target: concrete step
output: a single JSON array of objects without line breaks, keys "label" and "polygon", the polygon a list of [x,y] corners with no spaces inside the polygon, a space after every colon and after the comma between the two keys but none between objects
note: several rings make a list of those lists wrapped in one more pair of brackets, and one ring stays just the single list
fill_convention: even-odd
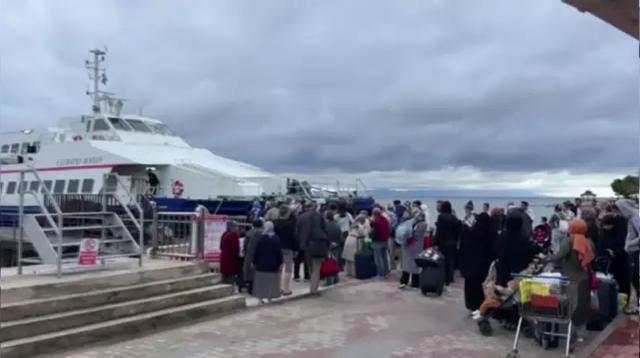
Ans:
[{"label": "concrete step", "polygon": [[195,264],[193,265],[188,265],[147,270],[137,270],[125,272],[105,272],[94,277],[77,277],[69,276],[47,283],[37,284],[25,286],[11,287],[2,287],[2,303],[6,304],[29,300],[55,297],[106,289],[126,286],[203,274],[210,271],[206,264]]},{"label": "concrete step", "polygon": [[184,291],[135,300],[72,311],[8,322],[0,324],[0,342],[30,337],[66,329],[89,325],[99,322],[107,321],[183,305],[226,297],[233,294],[233,287],[229,285],[215,285],[217,286],[202,287]]},{"label": "concrete step", "polygon": [[129,338],[134,337],[141,333],[149,333],[161,327],[167,327],[178,323],[195,320],[207,316],[227,314],[246,307],[245,297],[236,295],[219,299],[211,300],[175,307],[129,317],[112,320],[81,327],[69,329],[22,339],[8,341],[0,344],[0,357],[5,358],[15,358],[30,357],[40,354],[44,354],[101,341],[106,341],[119,337]]},{"label": "concrete step", "polygon": [[89,308],[132,300],[136,300],[154,296],[183,291],[203,287],[210,287],[219,281],[219,275],[207,273],[193,276],[189,276],[145,283],[134,285],[97,290],[91,290],[87,292],[49,298],[30,300],[0,305],[0,322],[7,322],[58,313]]}]

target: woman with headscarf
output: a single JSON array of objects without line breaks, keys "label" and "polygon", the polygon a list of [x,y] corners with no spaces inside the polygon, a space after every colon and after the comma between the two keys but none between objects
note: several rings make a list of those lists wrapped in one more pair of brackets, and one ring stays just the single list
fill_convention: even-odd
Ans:
[{"label": "woman with headscarf", "polygon": [[507,287],[507,283],[512,280],[512,273],[517,273],[525,270],[533,259],[535,253],[535,249],[529,238],[523,235],[522,230],[523,221],[521,216],[517,215],[507,215],[505,229],[498,241],[496,252],[497,252],[496,273],[496,285]]},{"label": "woman with headscarf", "polygon": [[578,328],[586,324],[589,318],[591,310],[589,272],[595,256],[592,242],[588,237],[588,227],[586,222],[581,219],[573,219],[569,225],[569,239],[564,241],[561,245],[558,252],[550,259],[560,264],[562,274],[569,279],[568,295],[571,300],[575,309],[572,318],[573,325]]},{"label": "woman with headscarf", "polygon": [[460,222],[453,213],[451,203],[448,201],[444,201],[441,206],[441,210],[436,223],[436,232],[434,240],[434,245],[437,246],[444,256],[445,260],[445,271],[446,275],[445,282],[447,286],[454,282],[454,277],[455,257],[457,249],[459,232],[460,232]]},{"label": "woman with headscarf", "polygon": [[359,244],[368,237],[371,230],[366,215],[360,214],[355,219],[352,225],[344,245],[342,253],[342,257],[345,261],[345,270],[347,276],[352,277],[355,275],[355,254],[357,253]]},{"label": "woman with headscarf", "polygon": [[255,297],[259,298],[262,303],[264,299],[271,300],[280,296],[280,273],[283,262],[283,256],[279,238],[275,235],[273,222],[267,221],[264,225],[264,233],[258,240],[253,259],[253,263],[255,270],[253,293]]},{"label": "woman with headscarf", "polygon": [[220,272],[222,276],[222,282],[229,284],[239,283],[238,279],[241,272],[240,247],[240,237],[239,237],[237,224],[233,221],[228,221],[226,230],[221,237],[220,246],[221,255],[220,256]]},{"label": "woman with headscarf", "polygon": [[467,215],[463,221],[460,245],[460,265],[461,273],[464,279],[464,287],[465,305],[468,310],[473,312],[479,309],[484,299],[484,294],[482,285],[487,276],[490,264],[492,260],[493,244],[492,226],[491,219],[488,214],[484,212],[476,216],[473,212],[473,207],[470,201],[466,207]]},{"label": "woman with headscarf", "polygon": [[424,248],[424,239],[427,229],[426,216],[424,212],[418,211],[413,219],[412,234],[408,239],[406,239],[401,247],[401,260],[402,274],[399,288],[402,289],[406,287],[410,280],[411,287],[418,288],[419,286],[419,280],[420,268],[415,264],[415,259]]}]

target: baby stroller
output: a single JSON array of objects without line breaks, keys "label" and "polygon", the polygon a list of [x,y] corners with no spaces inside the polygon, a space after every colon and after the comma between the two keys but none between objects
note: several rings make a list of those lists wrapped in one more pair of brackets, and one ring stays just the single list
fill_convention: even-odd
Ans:
[{"label": "baby stroller", "polygon": [[[474,317],[478,322],[478,327],[481,334],[485,336],[491,336],[493,332],[490,321],[492,319],[500,322],[505,329],[512,331],[516,330],[519,318],[518,302],[517,298],[518,286],[515,280],[509,281],[506,287],[501,287],[496,285],[496,261],[491,264],[487,278],[483,284],[485,292],[485,300],[481,306],[478,314]],[[544,255],[536,256],[525,271],[530,274],[538,274],[544,271]]]}]

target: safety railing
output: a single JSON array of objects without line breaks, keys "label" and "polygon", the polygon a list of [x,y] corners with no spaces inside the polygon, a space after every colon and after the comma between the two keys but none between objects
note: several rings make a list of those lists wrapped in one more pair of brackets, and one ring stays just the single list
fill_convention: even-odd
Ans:
[{"label": "safety railing", "polygon": [[[60,277],[62,272],[63,233],[63,215],[61,209],[53,199],[52,194],[49,189],[35,169],[31,167],[27,167],[27,169],[21,171],[19,178],[19,210],[18,214],[19,226],[18,232],[19,236],[17,242],[17,250],[18,274],[22,274],[24,227],[24,216],[25,194],[29,194],[33,196],[40,207],[41,213],[49,223],[51,227],[55,232],[56,236],[56,241],[55,245],[57,254],[56,267],[57,276]],[[26,191],[26,186],[25,175],[28,174],[33,175],[37,182],[40,192],[43,196],[51,201],[51,207],[54,211],[53,216],[50,212],[48,207],[43,204],[45,203],[39,199],[39,194],[32,191]],[[52,219],[55,216],[57,220]]]}]

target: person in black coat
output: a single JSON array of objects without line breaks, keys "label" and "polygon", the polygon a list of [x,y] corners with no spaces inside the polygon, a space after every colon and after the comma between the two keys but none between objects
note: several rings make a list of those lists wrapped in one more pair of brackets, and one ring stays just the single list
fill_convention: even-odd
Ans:
[{"label": "person in black coat", "polygon": [[472,206],[465,209],[468,211],[467,219],[463,220],[460,247],[460,265],[461,273],[464,279],[464,291],[466,308],[472,312],[478,310],[484,299],[484,294],[482,285],[487,276],[490,264],[492,260],[493,245],[492,222],[488,214],[484,212],[478,215],[472,214]]},{"label": "person in black coat", "polygon": [[527,236],[523,235],[522,229],[523,221],[521,215],[507,215],[505,231],[498,241],[497,253],[498,253],[496,268],[496,284],[500,286],[506,287],[508,282],[512,279],[512,273],[517,273],[522,271],[527,268],[532,261],[536,253],[535,248]]},{"label": "person in black coat", "polygon": [[619,292],[630,295],[631,290],[629,272],[629,258],[628,253],[624,250],[627,229],[625,220],[620,220],[612,213],[608,213],[602,218],[600,236],[601,246],[600,246],[602,254],[606,256],[610,261],[609,269],[619,286]]},{"label": "person in black coat", "polygon": [[436,232],[434,240],[434,245],[437,246],[444,256],[445,260],[445,267],[446,277],[445,282],[447,286],[454,282],[454,267],[458,241],[460,230],[460,222],[452,212],[451,202],[447,201],[443,201],[441,207],[436,224]]}]

